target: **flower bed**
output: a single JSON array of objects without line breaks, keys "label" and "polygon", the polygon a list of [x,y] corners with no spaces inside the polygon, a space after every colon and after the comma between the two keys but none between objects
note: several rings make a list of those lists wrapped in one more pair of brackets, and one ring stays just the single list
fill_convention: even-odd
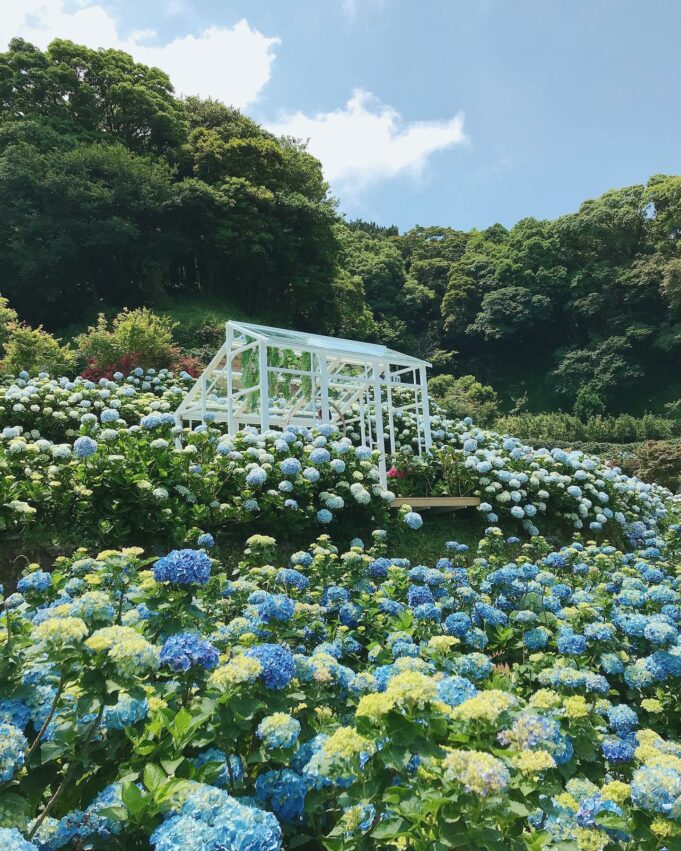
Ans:
[{"label": "flower bed", "polygon": [[[186,374],[135,370],[131,375],[93,381],[20,376],[0,386],[0,512],[0,528],[40,543],[114,545],[152,538],[169,546],[183,544],[198,528],[215,535],[222,528],[295,532],[343,521],[349,535],[373,522],[380,522],[392,494],[378,485],[377,455],[358,447],[358,435],[343,437],[327,429],[278,432],[257,436],[248,429],[231,440],[207,423],[190,432],[175,430],[172,413],[191,381]],[[409,414],[398,414],[395,422],[400,449],[390,487],[401,496],[436,493],[480,495],[485,521],[530,534],[585,528],[621,541],[626,533],[638,537],[664,517],[669,493],[605,465],[597,457],[561,450],[533,449],[512,438],[476,428],[470,420],[451,422],[436,412],[432,419],[434,452],[421,458],[414,453],[414,423]],[[178,435],[183,439],[182,452],[174,445]],[[421,521],[411,514],[408,523]]]},{"label": "flower bed", "polygon": [[643,529],[652,528],[667,513],[666,504],[671,494],[667,489],[624,474],[619,467],[609,465],[596,456],[560,449],[533,448],[510,436],[478,428],[468,419],[458,422],[451,421],[436,414],[433,418],[434,449],[431,455],[418,455],[414,448],[414,429],[408,417],[402,417],[399,432],[403,444],[390,472],[391,486],[399,496],[434,495],[475,495],[481,498],[480,510],[488,523],[502,523],[507,530],[515,525],[531,535],[549,530],[567,532],[583,529],[620,539],[625,533],[639,538]]},{"label": "flower bed", "polygon": [[106,848],[201,849],[364,848],[599,849],[677,848],[681,831],[681,746],[676,715],[681,679],[678,573],[681,555],[681,525],[671,525],[664,539],[647,531],[643,548],[633,554],[578,541],[555,552],[541,537],[524,544],[490,527],[475,553],[452,541],[436,566],[413,565],[390,554],[384,532],[340,555],[325,536],[278,566],[272,537],[251,537],[237,576],[228,577],[203,549],[184,549],[150,560],[138,549],[104,552],[92,559],[84,550],[58,560],[51,574],[28,567],[16,593],[6,599],[0,624],[4,653],[0,707],[0,846],[7,849]]}]

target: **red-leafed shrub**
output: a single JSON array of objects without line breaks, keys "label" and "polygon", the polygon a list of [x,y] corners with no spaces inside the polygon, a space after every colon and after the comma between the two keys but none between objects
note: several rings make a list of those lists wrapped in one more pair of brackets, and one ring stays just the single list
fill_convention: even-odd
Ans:
[{"label": "red-leafed shrub", "polygon": [[139,352],[131,352],[121,357],[113,363],[99,363],[96,358],[91,358],[86,368],[82,373],[82,377],[93,381],[97,381],[101,378],[113,379],[114,373],[119,372],[126,376],[131,373],[134,369],[141,365],[141,358]]},{"label": "red-leafed shrub", "polygon": [[180,357],[173,365],[173,371],[177,372],[184,371],[194,378],[198,377],[204,369],[204,364],[199,358],[187,355]]}]

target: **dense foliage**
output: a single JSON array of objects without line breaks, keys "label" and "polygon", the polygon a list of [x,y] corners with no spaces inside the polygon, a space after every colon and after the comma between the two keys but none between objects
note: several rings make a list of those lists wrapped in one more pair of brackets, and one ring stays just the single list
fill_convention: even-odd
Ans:
[{"label": "dense foliage", "polygon": [[[666,489],[625,475],[620,469],[580,452],[531,448],[519,440],[435,413],[430,420],[435,447],[431,456],[419,455],[413,414],[404,411],[395,415],[398,455],[389,474],[395,490],[384,490],[379,481],[377,454],[361,446],[361,435],[350,430],[343,437],[336,428],[324,424],[313,430],[289,428],[260,435],[248,428],[229,438],[209,422],[190,430],[177,425],[172,412],[192,382],[187,374],[137,369],[127,378],[120,373],[98,380],[20,376],[0,383],[0,528],[39,544],[80,542],[97,545],[154,540],[161,546],[181,544],[198,529],[217,535],[220,530],[241,528],[290,534],[323,525],[359,530],[382,518],[394,495],[471,494],[481,497],[480,509],[488,523],[502,522],[530,534],[588,528],[620,542],[637,520],[652,529],[665,514]],[[421,524],[421,517],[408,510],[405,521]]]},{"label": "dense foliage", "polygon": [[625,444],[648,440],[666,440],[681,436],[681,419],[666,418],[649,414],[638,418],[624,414],[612,417],[595,416],[582,420],[572,415],[556,413],[522,414],[505,416],[496,420],[495,426],[501,430],[533,442],[593,442]]},{"label": "dense foliage", "polygon": [[[3,592],[0,625],[0,844],[9,851],[69,848],[213,851],[308,849],[581,849],[681,847],[681,747],[671,709],[678,700],[681,531],[668,490],[636,480],[584,453],[530,448],[520,441],[435,412],[431,424],[435,447],[429,458],[418,453],[415,424],[409,412],[395,416],[399,453],[390,472],[393,490],[467,492],[481,495],[480,513],[491,525],[475,552],[452,540],[435,564],[411,564],[379,529],[394,494],[380,485],[376,456],[330,426],[225,436],[209,421],[190,430],[177,427],[172,412],[191,383],[187,373],[138,369],[95,381],[23,374],[0,381],[0,522],[19,542],[60,543],[68,555],[24,567],[16,585]],[[406,505],[385,527],[420,536],[425,521]],[[250,535],[242,562],[235,566],[225,528]],[[592,537],[554,550],[538,530],[568,539],[581,527]],[[93,556],[90,548],[106,541],[118,546]],[[277,548],[272,529],[289,541]],[[331,539],[351,542],[340,551]]]},{"label": "dense foliage", "polygon": [[0,388],[0,425],[7,422],[0,434],[0,529],[37,543],[81,542],[95,544],[156,540],[160,545],[180,544],[198,528],[216,533],[226,527],[293,531],[330,524],[338,516],[352,528],[380,520],[394,495],[380,485],[376,460],[371,451],[338,434],[332,426],[321,426],[313,432],[291,428],[284,432],[270,431],[261,436],[248,429],[231,438],[203,423],[191,431],[176,425],[173,411],[191,382],[185,372],[177,382],[167,370],[145,374],[140,368],[126,379],[120,374],[98,381],[22,377]]},{"label": "dense foliage", "polygon": [[77,319],[102,303],[132,306],[149,301],[165,289],[183,288],[224,295],[250,311],[266,302],[281,315],[331,324],[335,321],[332,283],[336,273],[334,222],[336,218],[319,163],[292,139],[277,139],[237,111],[216,102],[175,98],[167,74],[135,63],[129,55],[115,50],[96,51],[58,39],[44,52],[17,38],[0,60],[0,288],[26,321],[56,324]]},{"label": "dense foliage", "polygon": [[[56,328],[94,316],[101,307],[152,304],[165,294],[201,294],[251,314],[269,313],[282,323],[383,341],[426,356],[445,374],[469,375],[500,393],[504,406],[526,402],[530,410],[571,409],[581,417],[607,412],[658,410],[681,395],[677,377],[681,360],[681,262],[677,239],[681,218],[681,177],[657,175],[644,184],[613,191],[552,222],[526,218],[509,229],[499,225],[467,232],[444,227],[417,227],[405,233],[361,221],[345,223],[337,213],[318,161],[296,140],[275,137],[236,110],[217,102],[177,98],[164,72],[143,66],[119,50],[96,51],[58,39],[44,52],[17,38],[0,58],[0,289],[24,321]],[[457,416],[462,397],[474,402],[469,388],[442,388]],[[184,347],[202,349],[202,339],[182,340]]]},{"label": "dense foliage", "polygon": [[362,279],[382,337],[409,341],[443,369],[472,374],[504,393],[505,400],[528,393],[531,409],[572,408],[582,414],[660,407],[680,395],[677,377],[681,361],[678,232],[681,203],[681,178],[656,175],[644,185],[615,190],[583,204],[579,211],[550,222],[527,218],[509,229],[497,224],[485,230],[465,233],[446,228],[418,228],[397,237],[357,226],[345,239],[346,262]]},{"label": "dense foliage", "polygon": [[640,551],[628,553],[578,540],[556,551],[539,537],[524,545],[490,527],[474,553],[453,541],[435,566],[415,565],[391,553],[383,531],[341,555],[325,536],[280,564],[270,536],[251,537],[237,576],[230,579],[204,549],[178,549],[155,561],[135,547],[89,557],[84,550],[59,559],[50,575],[31,564],[3,608],[0,780],[1,840],[8,851],[77,847],[209,851],[275,851],[280,848],[385,849],[673,849],[680,847],[681,750],[674,710],[679,698],[679,525],[670,525],[666,538],[646,532]]}]

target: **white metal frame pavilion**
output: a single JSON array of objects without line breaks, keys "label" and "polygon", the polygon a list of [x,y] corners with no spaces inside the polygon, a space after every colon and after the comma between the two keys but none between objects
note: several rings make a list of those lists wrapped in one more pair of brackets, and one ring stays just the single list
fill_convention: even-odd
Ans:
[{"label": "white metal frame pavilion", "polygon": [[[416,422],[419,452],[430,450],[432,444],[426,370],[428,362],[392,350],[382,345],[306,333],[231,320],[226,323],[226,341],[175,411],[177,425],[206,421],[226,423],[229,435],[246,426],[256,426],[262,431],[294,425],[312,427],[325,423],[336,424],[343,432],[350,428],[360,435],[361,444],[380,451],[381,482],[386,485],[386,448],[393,455],[396,450],[394,414],[398,411],[413,411]],[[393,389],[401,390],[398,403],[394,407]]]}]

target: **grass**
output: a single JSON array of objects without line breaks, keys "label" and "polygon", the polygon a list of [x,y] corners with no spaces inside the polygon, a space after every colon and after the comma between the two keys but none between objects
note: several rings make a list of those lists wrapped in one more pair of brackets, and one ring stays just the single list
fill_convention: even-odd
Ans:
[{"label": "grass", "polygon": [[472,551],[483,536],[485,524],[477,511],[466,511],[432,515],[427,511],[423,511],[424,525],[419,531],[410,530],[402,523],[390,524],[388,554],[408,558],[412,564],[425,564],[432,567],[437,560],[447,554],[445,543],[452,540],[468,545]]},{"label": "grass", "polygon": [[[223,325],[229,319],[248,321],[264,324],[276,324],[274,316],[269,316],[264,312],[252,316],[247,314],[228,300],[221,297],[198,294],[164,295],[147,305],[156,313],[170,317],[177,324],[176,335],[178,340],[191,334],[193,330],[205,325]],[[86,331],[88,326],[96,324],[97,313],[101,312],[111,321],[125,306],[102,304],[99,310],[86,312],[81,319],[55,330],[54,335],[66,342]]]},{"label": "grass", "polygon": [[151,308],[157,313],[168,316],[181,326],[198,326],[205,323],[223,323],[230,319],[248,321],[259,321],[260,317],[249,316],[229,301],[218,297],[194,294],[190,295],[164,296],[152,304]]}]

